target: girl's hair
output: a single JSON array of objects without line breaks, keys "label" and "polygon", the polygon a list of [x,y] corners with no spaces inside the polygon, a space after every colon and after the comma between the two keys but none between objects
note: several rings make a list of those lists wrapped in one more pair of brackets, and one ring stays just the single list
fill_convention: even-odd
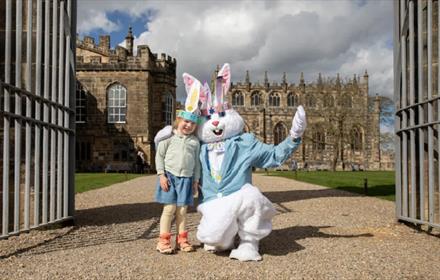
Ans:
[{"label": "girl's hair", "polygon": [[173,123],[173,129],[177,129],[178,123],[179,125],[180,121],[184,120],[183,119],[179,117],[176,117],[176,118]]},{"label": "girl's hair", "polygon": [[[172,129],[177,129],[179,123],[184,120],[184,119],[180,117],[176,117],[176,118],[174,122],[172,127],[174,128]],[[195,129],[193,133],[191,134],[194,134],[195,133],[197,129]],[[197,127],[197,124],[196,125]]]}]

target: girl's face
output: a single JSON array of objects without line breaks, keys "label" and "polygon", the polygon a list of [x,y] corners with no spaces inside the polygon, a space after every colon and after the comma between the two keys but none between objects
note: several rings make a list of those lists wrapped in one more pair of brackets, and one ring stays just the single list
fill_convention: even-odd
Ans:
[{"label": "girl's face", "polygon": [[185,119],[180,119],[177,126],[177,131],[182,134],[187,135],[188,135],[192,134],[195,130],[197,125],[195,123]]}]

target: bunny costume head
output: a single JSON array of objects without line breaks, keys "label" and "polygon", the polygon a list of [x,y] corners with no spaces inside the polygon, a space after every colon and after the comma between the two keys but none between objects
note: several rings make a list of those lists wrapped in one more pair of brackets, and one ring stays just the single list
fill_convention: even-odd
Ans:
[{"label": "bunny costume head", "polygon": [[187,100],[196,96],[192,94],[196,85],[200,88],[199,101],[201,116],[201,120],[198,127],[197,135],[200,140],[205,143],[209,143],[221,141],[240,134],[243,132],[244,122],[242,118],[224,99],[230,87],[231,81],[231,73],[229,64],[225,63],[218,73],[215,83],[215,91],[214,98],[212,98],[212,93],[206,81],[202,87],[201,84],[196,78],[186,73],[183,74],[183,78],[188,96]]}]

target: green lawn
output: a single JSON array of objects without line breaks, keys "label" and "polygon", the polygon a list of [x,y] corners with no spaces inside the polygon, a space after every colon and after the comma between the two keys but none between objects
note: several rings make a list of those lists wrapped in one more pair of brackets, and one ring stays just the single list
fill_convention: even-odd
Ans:
[{"label": "green lawn", "polygon": [[395,175],[394,171],[365,171],[355,172],[347,171],[345,172],[341,171],[337,172],[325,171],[298,171],[297,173],[290,171],[270,171],[268,176],[279,176],[324,186],[348,191],[361,194],[364,194],[364,179],[367,178],[368,184],[368,196],[373,196],[392,201],[395,201]]},{"label": "green lawn", "polygon": [[113,173],[75,173],[75,193],[79,193],[87,191],[94,189],[105,187],[114,184],[133,179],[137,177],[143,176],[146,174],[135,174]]}]

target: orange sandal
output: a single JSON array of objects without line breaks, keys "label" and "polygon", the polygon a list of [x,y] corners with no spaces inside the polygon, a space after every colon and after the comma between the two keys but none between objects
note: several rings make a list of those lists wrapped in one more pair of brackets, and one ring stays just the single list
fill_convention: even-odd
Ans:
[{"label": "orange sandal", "polygon": [[163,254],[171,254],[173,253],[173,249],[171,245],[171,234],[169,233],[161,233],[159,237],[159,241],[157,245],[156,250]]},{"label": "orange sandal", "polygon": [[176,237],[176,245],[177,249],[178,249],[185,252],[191,252],[195,251],[194,247],[188,242],[188,232],[186,231],[181,233]]}]

